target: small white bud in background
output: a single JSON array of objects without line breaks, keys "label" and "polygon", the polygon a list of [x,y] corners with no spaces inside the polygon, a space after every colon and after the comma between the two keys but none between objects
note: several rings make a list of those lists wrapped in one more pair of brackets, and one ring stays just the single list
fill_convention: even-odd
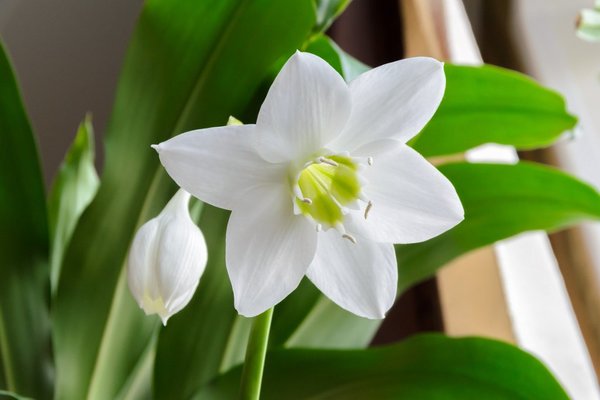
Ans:
[{"label": "small white bud in background", "polygon": [[192,297],[196,289],[207,262],[207,250],[203,234],[190,218],[188,207],[190,194],[180,189],[173,197],[158,216],[145,223],[137,232],[129,252],[128,261],[128,284],[134,298],[147,315],[158,314],[165,326],[170,317],[185,307]]}]

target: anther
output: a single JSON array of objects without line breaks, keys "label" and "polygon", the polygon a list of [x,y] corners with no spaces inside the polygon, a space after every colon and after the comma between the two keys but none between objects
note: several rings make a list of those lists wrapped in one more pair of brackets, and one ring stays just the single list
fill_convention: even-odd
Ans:
[{"label": "anther", "polygon": [[312,204],[312,200],[309,198],[302,198],[301,201],[306,204],[310,205]]},{"label": "anther", "polygon": [[347,234],[343,234],[342,237],[348,240],[354,244],[358,243],[357,242],[355,238],[351,235]]},{"label": "anther", "polygon": [[373,165],[373,161],[374,163],[373,157],[368,157],[367,160],[368,165],[371,166]]},{"label": "anther", "polygon": [[369,201],[365,209],[364,214],[364,218],[367,219],[369,213],[373,205],[371,201]]},{"label": "anther", "polygon": [[323,163],[336,167],[340,165],[335,161],[322,156],[318,158],[318,162],[321,163]]}]

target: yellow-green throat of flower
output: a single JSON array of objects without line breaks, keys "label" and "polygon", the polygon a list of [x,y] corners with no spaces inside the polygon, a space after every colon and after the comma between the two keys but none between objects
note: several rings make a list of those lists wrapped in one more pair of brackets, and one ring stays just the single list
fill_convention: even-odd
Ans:
[{"label": "yellow-green throat of flower", "polygon": [[[331,155],[329,156],[320,156],[306,163],[296,177],[294,189],[296,210],[300,213],[316,222],[318,232],[324,227],[327,229],[332,227],[338,230],[343,236],[351,241],[356,242],[353,236],[346,234],[343,224],[345,215],[349,209],[360,210],[358,199],[368,203],[364,214],[366,218],[372,205],[362,194],[363,183],[359,177],[360,162],[346,155]],[[373,164],[372,158],[366,158],[368,166]]]}]

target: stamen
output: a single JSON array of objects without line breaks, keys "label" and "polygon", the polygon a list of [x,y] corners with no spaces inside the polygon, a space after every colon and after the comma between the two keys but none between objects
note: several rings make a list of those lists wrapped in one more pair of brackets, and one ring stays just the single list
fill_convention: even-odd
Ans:
[{"label": "stamen", "polygon": [[316,230],[317,232],[321,232],[322,230],[322,224],[318,223],[316,226]]},{"label": "stamen", "polygon": [[310,205],[312,204],[312,200],[309,198],[302,198],[301,201],[306,204]]},{"label": "stamen", "polygon": [[351,235],[347,234],[343,234],[342,237],[348,240],[354,244],[358,243],[357,242],[355,238]]},{"label": "stamen", "polygon": [[373,158],[374,157],[368,157],[367,162],[369,166],[372,166],[374,161]]},{"label": "stamen", "polygon": [[328,158],[322,156],[318,158],[318,162],[320,163],[324,163],[335,167],[338,167],[339,165],[337,162]]},{"label": "stamen", "polygon": [[371,209],[373,204],[371,203],[373,202],[369,201],[365,209],[364,216],[364,217],[366,220]]}]

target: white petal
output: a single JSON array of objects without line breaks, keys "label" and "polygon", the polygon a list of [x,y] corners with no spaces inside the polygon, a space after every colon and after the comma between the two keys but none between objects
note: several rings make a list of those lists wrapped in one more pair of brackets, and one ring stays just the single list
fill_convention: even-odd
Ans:
[{"label": "white petal", "polygon": [[[183,308],[190,299],[195,290],[204,271],[207,261],[207,247],[201,231],[190,218],[188,209],[189,195],[181,189],[168,204],[163,212],[160,246],[158,250],[158,266],[157,276],[160,288],[160,292],[170,316]],[[182,299],[188,299],[184,303]]]},{"label": "white petal", "polygon": [[340,134],[349,116],[351,108],[349,89],[343,79],[332,67],[319,57],[308,53],[296,52],[286,63],[272,85],[259,112],[257,123],[259,134],[257,149],[265,159],[276,162],[308,157]]},{"label": "white petal", "polygon": [[359,316],[374,319],[384,318],[385,314],[393,304],[396,296],[397,280],[397,269],[395,253],[392,244],[374,242],[362,237],[358,236],[356,245],[344,238],[333,228],[325,232],[320,232],[318,239],[317,252],[313,261],[307,272],[309,279],[326,295],[333,301],[343,308]]},{"label": "white petal", "polygon": [[157,261],[155,257],[158,238],[158,233],[160,224],[158,218],[154,218],[142,225],[136,234],[132,243],[129,253],[127,266],[128,284],[131,292],[139,306],[143,308],[146,293],[154,298],[159,296],[159,291],[154,272],[157,267]]},{"label": "white petal", "polygon": [[249,317],[257,315],[272,307],[283,299],[298,286],[314,256],[316,245],[316,232],[313,225],[306,218],[293,214],[292,201],[284,187],[273,187],[254,191],[249,197],[250,202],[233,209],[227,228],[226,247],[226,262],[229,275],[233,288],[236,308],[240,314]]},{"label": "white petal", "polygon": [[329,146],[333,149],[351,151],[369,142],[387,138],[392,138],[405,142],[420,132],[438,108],[445,90],[445,76],[442,63],[434,59],[425,57],[416,57],[389,63],[366,72],[350,83],[350,89],[352,100],[352,113],[342,134]]},{"label": "white petal", "polygon": [[230,209],[237,198],[243,196],[245,192],[255,186],[284,179],[285,171],[284,166],[270,163],[263,160],[256,152],[253,144],[256,132],[255,125],[239,125],[204,129],[188,132],[177,136],[156,146],[161,162],[169,174],[178,185],[201,200],[221,208]]},{"label": "white petal", "polygon": [[363,190],[366,197],[373,202],[366,221],[363,215],[355,214],[350,217],[350,224],[359,225],[371,239],[379,242],[396,243],[411,243],[425,241],[442,233],[458,224],[464,217],[464,212],[459,198],[451,182],[418,153],[403,143],[387,139],[384,146],[370,146],[372,151],[377,147],[386,149],[378,153],[372,153],[374,161],[372,166],[364,169],[363,175],[368,183]]}]

